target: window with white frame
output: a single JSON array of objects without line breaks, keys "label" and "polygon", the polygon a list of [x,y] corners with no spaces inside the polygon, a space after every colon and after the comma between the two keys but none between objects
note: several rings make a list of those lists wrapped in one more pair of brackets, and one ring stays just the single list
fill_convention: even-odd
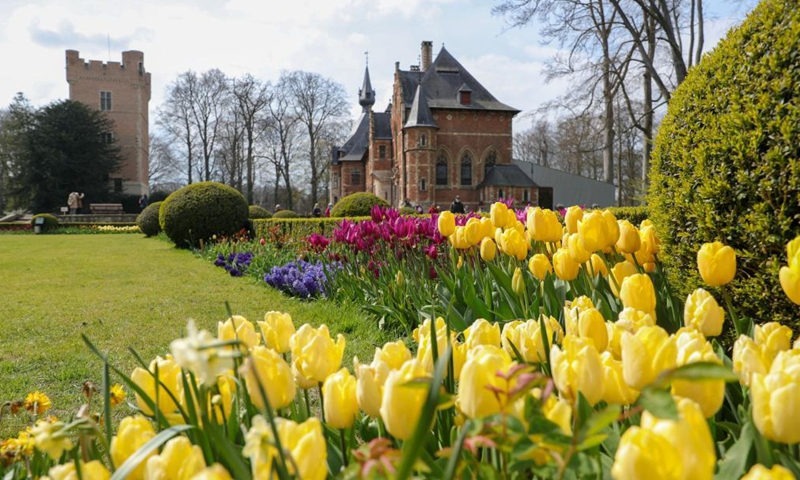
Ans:
[{"label": "window with white frame", "polygon": [[111,92],[107,91],[100,91],[100,111],[112,111],[112,97]]}]

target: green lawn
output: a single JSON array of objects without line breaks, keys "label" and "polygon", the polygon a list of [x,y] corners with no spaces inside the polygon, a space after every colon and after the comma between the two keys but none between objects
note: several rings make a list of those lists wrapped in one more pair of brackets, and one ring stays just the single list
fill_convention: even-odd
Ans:
[{"label": "green lawn", "polygon": [[[234,314],[240,314],[252,321],[261,320],[268,310],[290,312],[297,327],[303,323],[328,324],[333,334],[342,333],[348,338],[344,365],[352,367],[352,356],[371,359],[375,346],[392,339],[382,332],[355,307],[344,307],[325,301],[305,302],[290,298],[252,279],[231,277],[223,270],[187,251],[176,249],[166,242],[134,235],[0,235],[0,402],[21,399],[27,392],[37,389],[51,396],[57,417],[70,417],[82,403],[81,386],[87,379],[101,385],[101,363],[83,344],[79,334],[85,334],[102,350],[110,350],[112,362],[128,372],[134,368],[134,361],[126,348],[133,347],[148,361],[156,355],[167,353],[170,341],[178,337],[188,318],[194,318],[199,327],[216,332],[216,324],[227,317],[224,302],[228,301]],[[0,439],[15,433],[23,419],[4,418],[0,427]]]}]

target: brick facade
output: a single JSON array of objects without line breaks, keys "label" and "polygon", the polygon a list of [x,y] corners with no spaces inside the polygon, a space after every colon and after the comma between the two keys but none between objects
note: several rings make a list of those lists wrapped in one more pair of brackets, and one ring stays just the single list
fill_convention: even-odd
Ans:
[{"label": "brick facade", "polygon": [[144,68],[144,54],[138,51],[122,51],[122,62],[87,61],[81,58],[77,50],[66,50],[66,76],[69,87],[69,98],[105,112],[114,123],[114,138],[119,144],[123,161],[119,173],[109,179],[109,189],[120,188],[126,194],[141,195],[149,192],[148,164],[149,160],[149,101],[151,97],[151,76]]}]

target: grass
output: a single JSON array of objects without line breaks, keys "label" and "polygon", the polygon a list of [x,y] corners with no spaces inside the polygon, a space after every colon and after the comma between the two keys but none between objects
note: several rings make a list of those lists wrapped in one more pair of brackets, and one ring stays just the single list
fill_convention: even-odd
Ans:
[{"label": "grass", "polygon": [[[268,310],[290,312],[297,328],[303,323],[328,324],[332,334],[343,333],[347,340],[344,365],[350,367],[354,355],[371,360],[374,347],[392,339],[388,333],[380,331],[356,306],[342,306],[323,300],[308,302],[290,298],[252,279],[231,277],[223,270],[187,251],[176,249],[166,242],[135,235],[12,235],[0,237],[0,322],[0,402],[20,400],[30,391],[39,390],[50,396],[55,416],[70,418],[85,400],[81,392],[83,383],[89,380],[100,386],[102,382],[101,363],[82,342],[80,335],[85,333],[99,349],[109,351],[112,362],[126,372],[132,371],[136,364],[127,347],[137,350],[145,360],[168,353],[169,343],[180,335],[189,318],[194,318],[199,327],[216,333],[217,322],[227,318],[225,302],[229,302],[233,312],[253,321],[261,320]],[[0,439],[12,435],[28,420],[26,415],[4,418],[0,424]],[[130,410],[123,408],[117,415],[129,414]]]}]

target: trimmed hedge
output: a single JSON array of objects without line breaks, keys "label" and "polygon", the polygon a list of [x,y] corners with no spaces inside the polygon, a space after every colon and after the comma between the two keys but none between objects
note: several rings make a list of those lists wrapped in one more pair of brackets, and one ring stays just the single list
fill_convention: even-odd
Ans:
[{"label": "trimmed hedge", "polygon": [[136,224],[147,237],[151,237],[156,235],[162,230],[159,221],[159,211],[162,201],[158,201],[149,204],[136,219]]},{"label": "trimmed hedge", "polygon": [[197,246],[200,240],[209,238],[215,235],[230,235],[245,227],[247,223],[249,211],[247,202],[243,195],[232,187],[216,182],[201,182],[186,186],[173,193],[160,205],[159,220],[162,230],[178,247],[189,248]]},{"label": "trimmed hedge", "polygon": [[648,200],[651,217],[663,242],[661,258],[668,268],[671,285],[677,294],[684,296],[702,284],[696,266],[696,252],[704,242],[720,241],[734,248],[737,254],[737,275],[729,287],[738,312],[758,322],[778,321],[800,331],[796,306],[790,303],[780,287],[778,276],[780,266],[786,263],[785,245],[800,232],[800,56],[800,11],[795,0],[763,0],[740,26],[730,31],[725,39],[693,69],[675,92],[655,142]]},{"label": "trimmed hedge", "polygon": [[271,218],[272,214],[268,210],[261,206],[257,205],[249,205],[249,218],[254,219]]},{"label": "trimmed hedge", "polygon": [[[281,236],[287,236],[293,239],[303,241],[310,235],[315,233],[329,237],[332,236],[334,229],[345,219],[337,218],[309,218],[281,219],[272,217],[272,219],[258,219],[252,220],[253,227],[256,238],[269,238],[273,234],[272,230],[277,228],[278,232]],[[356,217],[347,219],[353,221],[370,220],[370,217]]]},{"label": "trimmed hedge", "polygon": [[291,210],[280,210],[276,212],[275,213],[272,218],[283,219],[287,219],[300,218],[299,214]]},{"label": "trimmed hedge", "polygon": [[627,220],[638,228],[643,220],[648,219],[649,212],[646,206],[629,206],[625,207],[609,207],[608,210],[619,220]]},{"label": "trimmed hedge", "polygon": [[331,217],[345,217],[368,216],[373,206],[378,205],[389,208],[389,204],[384,200],[369,192],[357,192],[349,195],[341,199],[333,208],[331,212]]},{"label": "trimmed hedge", "polygon": [[56,229],[59,225],[59,220],[53,215],[45,213],[37,214],[32,217],[30,223],[31,227],[35,225],[35,220],[38,218],[43,218],[45,223],[41,226],[43,231],[51,231]]}]

